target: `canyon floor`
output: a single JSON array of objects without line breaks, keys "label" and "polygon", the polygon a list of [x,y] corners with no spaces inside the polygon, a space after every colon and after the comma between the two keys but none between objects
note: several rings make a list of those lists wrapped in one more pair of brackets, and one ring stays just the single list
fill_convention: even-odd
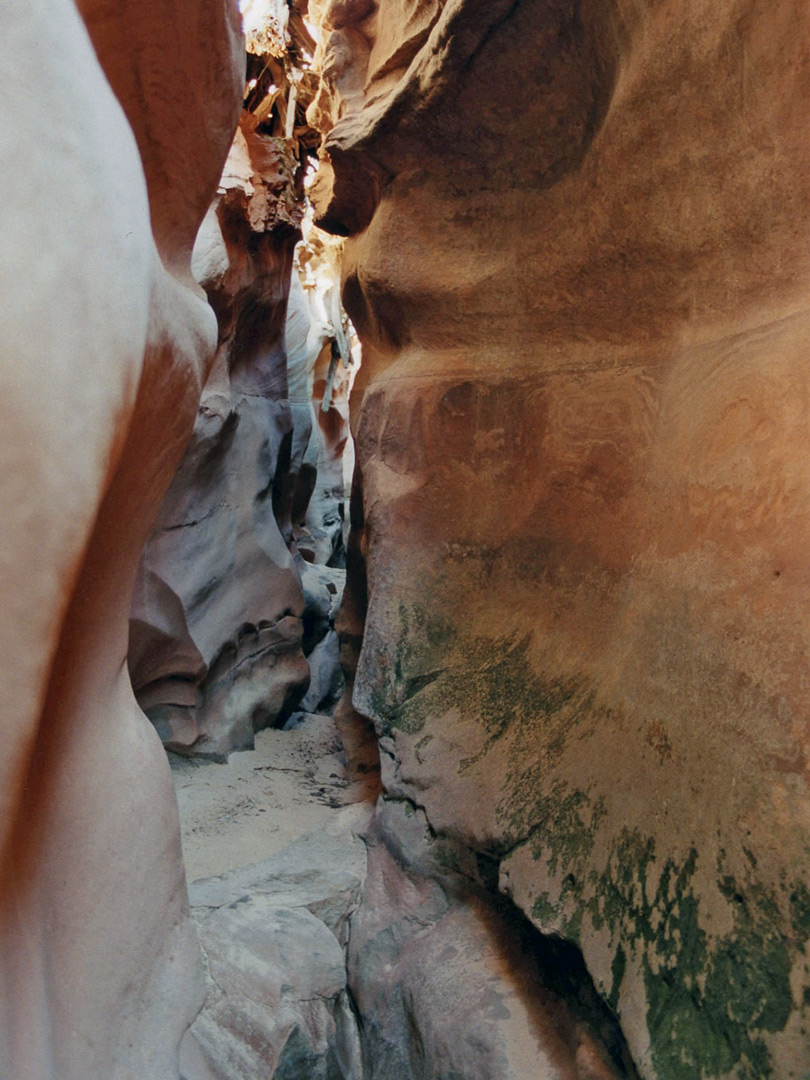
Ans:
[{"label": "canyon floor", "polygon": [[256,863],[284,849],[302,836],[335,820],[341,807],[362,800],[362,787],[348,781],[341,742],[332,717],[313,714],[292,730],[268,729],[257,732],[254,750],[233,753],[226,764],[169,755],[179,805],[184,858],[189,883]]}]

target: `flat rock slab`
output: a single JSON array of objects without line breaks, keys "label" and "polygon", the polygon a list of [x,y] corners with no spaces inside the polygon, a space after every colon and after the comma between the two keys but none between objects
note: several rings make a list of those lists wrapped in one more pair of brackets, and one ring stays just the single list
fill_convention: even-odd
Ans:
[{"label": "flat rock slab", "polygon": [[362,803],[339,811],[322,827],[303,836],[290,846],[257,864],[244,867],[222,875],[197,881],[189,889],[190,901],[199,920],[208,920],[207,911],[235,908],[260,896],[273,905],[306,909],[321,921],[343,942],[349,916],[357,906],[365,879],[367,858],[365,843],[354,833],[366,823],[371,809]]},{"label": "flat rock slab", "polygon": [[355,833],[366,826],[372,808],[360,804],[331,813],[331,820],[263,861],[193,883],[189,893],[207,966],[208,995],[205,1006],[185,1039],[182,1062],[183,1080],[259,1080],[304,1077],[314,1080],[354,1080],[361,1076],[359,1032],[348,993],[344,951],[349,919],[359,903],[366,874],[366,847]]}]

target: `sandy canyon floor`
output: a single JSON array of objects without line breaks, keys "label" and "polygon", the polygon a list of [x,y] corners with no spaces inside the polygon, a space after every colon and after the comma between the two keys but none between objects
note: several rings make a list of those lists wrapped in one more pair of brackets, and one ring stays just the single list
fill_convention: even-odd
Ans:
[{"label": "sandy canyon floor", "polygon": [[278,852],[312,830],[335,821],[342,806],[361,800],[361,787],[347,780],[341,742],[331,716],[312,715],[300,726],[291,730],[269,729],[257,732],[254,750],[231,754],[226,765],[169,754],[179,805],[184,856],[188,883],[257,863]]}]

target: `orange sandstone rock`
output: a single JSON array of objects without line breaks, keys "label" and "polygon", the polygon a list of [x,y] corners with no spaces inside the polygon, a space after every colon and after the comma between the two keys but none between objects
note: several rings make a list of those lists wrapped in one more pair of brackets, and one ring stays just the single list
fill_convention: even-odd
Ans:
[{"label": "orange sandstone rock", "polygon": [[465,0],[406,8],[383,1],[350,20],[328,20],[320,111],[327,168],[315,189],[316,219],[347,235],[343,299],[363,342],[362,405],[355,413],[368,607],[354,693],[354,706],[376,722],[386,795],[421,805],[433,830],[501,861],[501,886],[539,928],[578,943],[598,988],[618,1015],[640,1071],[647,1078],[801,1077],[809,1070],[810,937],[807,653],[809,481],[806,457],[810,185],[807,147],[810,13],[796,0],[759,8],[749,1],[488,3]]}]

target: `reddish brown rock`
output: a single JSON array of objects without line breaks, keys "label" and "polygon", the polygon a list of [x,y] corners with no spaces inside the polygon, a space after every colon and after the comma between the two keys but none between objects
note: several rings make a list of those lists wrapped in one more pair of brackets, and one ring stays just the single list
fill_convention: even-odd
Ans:
[{"label": "reddish brown rock", "polygon": [[529,1076],[565,1080],[638,1080],[614,1019],[600,1002],[572,948],[546,942],[519,915],[494,902],[481,883],[481,870],[487,862],[433,834],[422,812],[407,803],[379,803],[375,822],[364,836],[369,850],[367,877],[358,909],[352,920],[348,948],[349,985],[362,1021],[360,1031],[368,1080],[407,1080],[418,1077],[462,1076],[471,1080],[528,1080]]},{"label": "reddish brown rock", "polygon": [[0,262],[5,398],[11,425],[2,441],[1,589],[5,606],[2,693],[0,956],[0,1074],[19,1080],[79,1080],[88,1076],[161,1080],[177,1074],[177,1043],[202,1001],[198,951],[188,919],[174,795],[163,749],[134,700],[125,669],[129,604],[141,549],[187,439],[215,341],[215,319],[190,274],[190,246],[215,187],[236,124],[244,63],[235,7],[229,1],[81,4],[99,60],[73,3],[59,0],[6,10],[0,53],[4,90],[0,161],[4,192]]},{"label": "reddish brown rock", "polygon": [[257,118],[245,111],[217,192],[195,247],[194,269],[218,315],[218,357],[204,391],[194,433],[147,545],[133,599],[129,662],[137,698],[170,750],[222,760],[233,750],[251,747],[255,730],[282,720],[298,702],[308,712],[333,704],[341,689],[333,622],[343,585],[342,571],[317,571],[309,562],[340,566],[343,560],[344,454],[348,441],[348,396],[353,368],[340,366],[341,378],[330,376],[330,407],[322,411],[323,384],[312,386],[320,354],[331,356],[341,318],[336,261],[322,256],[331,243],[309,230],[307,290],[302,287],[292,261],[304,208],[295,140],[267,135]]},{"label": "reddish brown rock", "polygon": [[285,319],[294,247],[300,234],[301,196],[295,181],[298,164],[289,142],[258,134],[254,117],[245,112],[220,183],[218,197],[197,240],[194,268],[219,319],[219,346],[215,365],[204,392],[191,442],[165,501],[145,552],[133,602],[129,659],[136,696],[170,749],[218,758],[252,745],[254,731],[275,721],[293,695],[305,691],[310,673],[302,651],[304,596],[288,544],[291,539],[290,461],[294,419],[288,395],[288,360],[285,344]]},{"label": "reddish brown rock", "polygon": [[487,4],[454,1],[405,9],[387,2],[339,19],[325,12],[324,89],[318,104],[328,167],[314,190],[318,221],[352,237],[345,246],[344,301],[363,342],[362,405],[357,411],[358,493],[368,606],[353,702],[378,728],[386,793],[422,805],[433,830],[501,860],[501,885],[541,930],[577,941],[598,988],[618,1014],[640,1071],[649,1078],[805,1076],[810,1066],[807,1025],[810,929],[807,754],[808,469],[806,461],[810,177],[807,145],[810,14],[795,0],[760,10],[752,2]]}]

